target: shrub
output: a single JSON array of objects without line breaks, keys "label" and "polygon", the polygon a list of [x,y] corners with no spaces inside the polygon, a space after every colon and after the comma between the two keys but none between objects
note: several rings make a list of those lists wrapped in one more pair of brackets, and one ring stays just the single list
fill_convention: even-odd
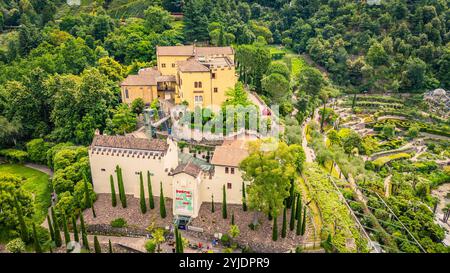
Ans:
[{"label": "shrub", "polygon": [[38,139],[34,139],[26,143],[27,153],[28,151],[29,159],[33,162],[43,164],[47,164],[47,153],[50,148],[55,144],[47,142],[40,138]]},{"label": "shrub", "polygon": [[19,237],[8,242],[6,246],[6,250],[11,253],[21,253],[25,252],[25,243]]},{"label": "shrub", "polygon": [[151,240],[146,241],[144,246],[147,252],[150,253],[155,253],[157,245],[155,241],[153,239]]},{"label": "shrub", "polygon": [[229,235],[225,233],[225,234],[222,235],[221,239],[220,239],[222,243],[224,246],[228,246],[230,243],[231,239]]},{"label": "shrub", "polygon": [[403,159],[407,159],[410,158],[410,155],[406,153],[397,153],[399,154],[395,154],[387,156],[380,157],[373,161],[374,166],[379,169],[380,168],[389,162],[395,160]]},{"label": "shrub", "polygon": [[117,228],[122,228],[127,226],[127,221],[125,219],[121,218],[117,218],[113,220],[112,220],[110,224],[111,224],[112,227]]},{"label": "shrub", "polygon": [[26,162],[28,159],[28,153],[24,151],[15,149],[3,149],[5,150],[0,150],[0,155],[5,157],[6,161],[10,162],[11,163],[18,163],[20,164]]}]

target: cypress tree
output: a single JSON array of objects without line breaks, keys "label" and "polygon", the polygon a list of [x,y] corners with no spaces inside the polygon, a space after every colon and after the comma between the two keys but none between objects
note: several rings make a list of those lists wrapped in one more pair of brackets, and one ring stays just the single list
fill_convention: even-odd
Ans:
[{"label": "cypress tree", "polygon": [[277,220],[277,216],[275,216],[277,215],[273,216],[273,228],[272,239],[273,241],[277,241],[278,237],[278,231]]},{"label": "cypress tree", "polygon": [[212,202],[211,207],[211,212],[214,213],[215,211],[214,201],[214,197],[215,196],[211,195]]},{"label": "cypress tree", "polygon": [[89,253],[90,251],[90,249],[88,240],[87,235],[86,233],[82,233],[82,238],[83,246]]},{"label": "cypress tree", "polygon": [[154,209],[155,205],[154,204],[154,200],[152,191],[151,176],[150,171],[147,171],[147,177],[148,187],[149,203],[150,209]]},{"label": "cypress tree", "polygon": [[66,246],[67,246],[67,245],[70,241],[71,240],[68,228],[67,221],[65,214],[63,214],[63,229],[65,242]]},{"label": "cypress tree", "polygon": [[223,185],[223,194],[222,211],[222,215],[223,219],[227,219],[227,211],[226,194],[225,185]]},{"label": "cypress tree", "polygon": [[290,224],[289,228],[292,232],[293,229],[294,231],[295,225],[296,206],[295,197],[291,208],[290,220]]},{"label": "cypress tree", "polygon": [[102,253],[100,244],[96,235],[94,237],[94,247],[95,253]]},{"label": "cypress tree", "polygon": [[28,229],[25,222],[22,209],[18,200],[16,196],[14,196],[14,202],[17,213],[18,219],[19,221],[21,238],[25,243],[29,241],[29,238]]},{"label": "cypress tree", "polygon": [[294,180],[291,180],[290,195],[288,199],[287,198],[287,202],[286,205],[289,210],[295,201],[295,190],[294,192],[295,187]]},{"label": "cypress tree", "polygon": [[50,217],[51,216],[47,215],[47,220],[50,236],[52,241],[55,241],[55,236],[53,228],[53,225],[50,219]]},{"label": "cypress tree", "polygon": [[242,186],[243,202],[243,211],[247,211],[246,195],[246,191],[245,184],[246,183],[242,182]]},{"label": "cypress tree", "polygon": [[86,233],[86,230],[84,220],[83,214],[81,212],[80,217],[80,223],[81,233]]},{"label": "cypress tree", "polygon": [[81,212],[80,217],[80,221],[81,231],[83,247],[87,250],[90,251],[89,246],[88,238],[87,237],[86,228],[85,226],[83,214]]},{"label": "cypress tree", "polygon": [[295,219],[297,220],[301,220],[302,206],[303,208],[301,197],[299,193],[297,196],[297,205]]},{"label": "cypress tree", "polygon": [[181,232],[178,232],[178,242],[179,248],[178,246],[179,252],[180,253],[184,253],[183,239],[182,238]]},{"label": "cypress tree", "polygon": [[113,176],[111,175],[110,176],[111,195],[112,205],[114,207],[116,207],[117,204],[116,195],[115,189]]},{"label": "cypress tree", "polygon": [[287,225],[286,216],[286,212],[287,208],[285,207],[284,206],[283,215],[282,229],[282,233],[281,237],[284,238],[286,237]]},{"label": "cypress tree", "polygon": [[77,227],[76,220],[75,216],[72,216],[72,225],[74,236],[74,241],[79,242],[79,238],[78,231]]},{"label": "cypress tree", "polygon": [[51,212],[53,225],[55,237],[55,244],[57,247],[61,247],[62,243],[62,239],[61,237],[58,218],[57,218],[53,207],[51,207]]},{"label": "cypress tree", "polygon": [[[302,218],[301,218],[297,219],[296,235],[301,235],[302,225]],[[301,209],[300,210],[301,212]]]},{"label": "cypress tree", "polygon": [[120,180],[120,168],[117,164],[116,169],[115,173],[116,172],[118,186],[119,198],[122,203],[122,207],[123,205],[123,198],[122,193],[123,193]]},{"label": "cypress tree", "polygon": [[112,245],[110,239],[109,241],[109,253],[113,253],[113,250]]},{"label": "cypress tree", "polygon": [[123,181],[122,171],[120,167],[118,166],[117,165],[116,169],[118,181],[119,197],[121,201],[122,207],[125,208],[127,207],[127,203],[126,196],[124,188]]},{"label": "cypress tree", "polygon": [[85,200],[85,207],[88,208],[92,207],[93,217],[96,218],[96,215],[93,203],[92,202],[91,197],[89,191],[87,177],[85,173],[83,173],[84,186]]},{"label": "cypress tree", "polygon": [[122,192],[123,200],[123,207],[125,208],[127,207],[127,203],[126,194],[124,186],[123,179],[122,169],[120,167],[120,180]]},{"label": "cypress tree", "polygon": [[306,228],[306,205],[303,210],[303,218],[302,222],[301,235],[303,236],[305,234]]},{"label": "cypress tree", "polygon": [[33,222],[32,226],[33,232],[33,236],[35,252],[38,253],[42,253],[42,250],[39,239],[37,235],[35,223]]},{"label": "cypress tree", "polygon": [[180,253],[180,245],[179,240],[179,236],[178,232],[179,234],[178,228],[179,227],[175,226],[175,251],[176,253]]},{"label": "cypress tree", "polygon": [[160,214],[162,218],[166,218],[166,213],[165,202],[165,198],[164,198],[162,182],[160,182]]},{"label": "cypress tree", "polygon": [[140,203],[141,211],[144,215],[147,211],[147,210],[145,198],[144,185],[143,180],[143,176],[141,171],[140,174]]}]

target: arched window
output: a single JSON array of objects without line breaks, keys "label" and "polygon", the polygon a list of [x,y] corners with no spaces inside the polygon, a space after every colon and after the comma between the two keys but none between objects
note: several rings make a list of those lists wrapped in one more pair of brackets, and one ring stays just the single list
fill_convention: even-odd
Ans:
[{"label": "arched window", "polygon": [[129,96],[128,89],[125,89],[125,97],[128,98],[129,98]]}]

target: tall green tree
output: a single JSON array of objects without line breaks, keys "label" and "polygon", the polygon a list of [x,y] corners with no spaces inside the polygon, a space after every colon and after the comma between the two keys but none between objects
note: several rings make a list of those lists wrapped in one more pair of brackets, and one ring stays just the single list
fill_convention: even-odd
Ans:
[{"label": "tall green tree", "polygon": [[33,230],[33,234],[34,248],[36,253],[42,253],[42,247],[41,247],[39,239],[37,235],[35,223],[33,221],[32,226]]},{"label": "tall green tree", "polygon": [[273,241],[277,241],[278,239],[278,229],[277,220],[277,216],[274,216],[273,219],[272,235],[272,239]]},{"label": "tall green tree", "polygon": [[166,218],[167,215],[166,214],[165,200],[163,190],[162,182],[160,182],[160,214],[162,218]]},{"label": "tall green tree", "polygon": [[109,249],[109,253],[113,253],[113,250],[111,240],[108,240]]},{"label": "tall green tree", "polygon": [[295,219],[296,212],[296,202],[298,204],[298,200],[297,198],[297,202],[294,200],[296,199],[294,196],[293,201],[293,203],[291,204],[293,204],[291,208],[290,219],[290,223],[289,227],[291,231],[294,230],[295,226],[295,222],[296,218]]},{"label": "tall green tree", "polygon": [[242,194],[243,196],[242,195],[243,202],[242,200],[243,204],[243,211],[247,211],[247,206],[246,195],[245,182],[242,182]]},{"label": "tall green tree", "polygon": [[65,242],[66,246],[67,246],[67,245],[71,240],[69,231],[67,221],[66,216],[67,215],[63,214],[63,230]]},{"label": "tall green tree", "polygon": [[78,231],[77,227],[76,218],[73,214],[71,218],[72,220],[72,227],[74,236],[74,240],[75,242],[79,242],[79,238]]},{"label": "tall green tree", "polygon": [[302,222],[301,235],[303,236],[305,234],[306,228],[306,205],[303,210],[303,218]]},{"label": "tall green tree", "polygon": [[227,209],[226,192],[225,185],[223,185],[223,192],[222,209],[222,215],[223,219],[227,219]]},{"label": "tall green tree", "polygon": [[284,206],[283,215],[282,230],[281,237],[284,238],[286,237],[287,227],[286,210],[288,209],[285,207]]},{"label": "tall green tree", "polygon": [[277,216],[280,214],[284,206],[285,199],[289,197],[290,184],[291,179],[295,179],[302,169],[305,157],[302,147],[298,145],[291,145],[289,146],[285,143],[276,141],[272,139],[260,140],[249,143],[249,156],[240,163],[240,169],[242,170],[244,180],[251,182],[247,188],[248,198],[248,203],[255,211],[254,223],[256,224],[257,220],[257,211],[262,211],[268,215]]},{"label": "tall green tree", "polygon": [[120,167],[117,164],[116,169],[119,193],[119,197],[121,201],[122,207],[125,208],[127,207],[127,203],[125,191],[123,181],[122,171]]},{"label": "tall green tree", "polygon": [[150,209],[154,209],[155,205],[154,206],[154,201],[152,189],[151,179],[151,175],[150,171],[147,171],[147,179],[148,191],[149,201],[149,205]]},{"label": "tall green tree", "polygon": [[83,214],[81,212],[80,217],[80,224],[82,239],[83,247],[88,251],[90,251],[89,242],[87,237],[87,233],[84,220]]},{"label": "tall green tree", "polygon": [[304,91],[308,94],[314,97],[318,95],[320,91],[325,84],[325,81],[322,74],[318,69],[309,67],[305,69],[300,73],[299,86],[300,84],[300,89]]},{"label": "tall green tree", "polygon": [[53,229],[53,225],[52,223],[49,215],[47,215],[47,224],[49,229],[50,237],[52,241],[55,241],[55,234]]},{"label": "tall green tree", "polygon": [[62,240],[59,225],[59,221],[56,215],[53,207],[51,207],[51,211],[53,226],[55,237],[55,244],[57,247],[61,247],[62,243]]},{"label": "tall green tree", "polygon": [[140,203],[141,211],[144,215],[147,211],[147,208],[145,198],[144,185],[142,172],[139,173],[140,179]]},{"label": "tall green tree", "polygon": [[87,208],[91,208],[93,213],[93,216],[95,219],[96,215],[93,202],[92,201],[89,189],[88,184],[86,173],[83,173],[84,188],[85,206]]},{"label": "tall green tree", "polygon": [[203,0],[187,0],[183,6],[184,20],[184,36],[188,42],[201,41],[208,41],[209,39],[208,25],[209,21],[207,16],[204,12],[204,5]]},{"label": "tall green tree", "polygon": [[112,175],[110,175],[110,180],[111,194],[112,206],[115,207],[116,207],[117,203],[116,197],[116,193],[114,184],[114,180]]},{"label": "tall green tree", "polygon": [[29,240],[28,228],[27,228],[24,217],[22,209],[20,204],[17,198],[17,196],[14,196],[14,202],[19,222],[20,232],[21,238],[23,242],[28,242]]},{"label": "tall green tree", "polygon": [[96,254],[101,253],[102,253],[100,244],[98,239],[96,235],[94,237],[94,249]]}]

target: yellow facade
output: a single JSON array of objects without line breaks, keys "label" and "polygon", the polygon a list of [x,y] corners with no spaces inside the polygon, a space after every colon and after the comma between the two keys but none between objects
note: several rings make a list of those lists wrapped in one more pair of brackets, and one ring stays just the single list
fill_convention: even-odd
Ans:
[{"label": "yellow facade", "polygon": [[[178,94],[181,102],[187,101],[189,110],[192,111],[198,106],[202,108],[207,108],[218,109],[226,99],[226,93],[229,89],[234,87],[236,80],[235,70],[233,66],[224,68],[213,69],[209,72],[178,72],[178,87],[179,85]],[[201,83],[201,88],[200,85],[197,83]],[[213,74],[215,74],[213,79]]]},{"label": "yellow facade", "polygon": [[[234,50],[230,47],[221,48],[215,47],[175,46],[173,47],[157,47],[157,67],[144,69],[137,75],[130,75],[121,86],[122,92],[122,102],[130,104],[135,98],[140,98],[144,99],[145,103],[150,103],[156,98],[170,100],[177,104],[187,101],[189,110],[193,111],[196,106],[204,108],[218,109],[226,99],[226,92],[231,88],[233,88],[237,80],[234,64]],[[170,90],[166,89],[168,85]]]},{"label": "yellow facade", "polygon": [[177,62],[181,61],[185,61],[192,56],[157,56],[157,67],[159,71],[160,71],[162,75],[176,75],[177,73]]},{"label": "yellow facade", "polygon": [[155,86],[122,86],[121,88],[122,102],[124,103],[131,104],[134,100],[138,98],[142,98],[146,104],[150,104],[154,99],[159,97],[158,96],[157,87]]}]

